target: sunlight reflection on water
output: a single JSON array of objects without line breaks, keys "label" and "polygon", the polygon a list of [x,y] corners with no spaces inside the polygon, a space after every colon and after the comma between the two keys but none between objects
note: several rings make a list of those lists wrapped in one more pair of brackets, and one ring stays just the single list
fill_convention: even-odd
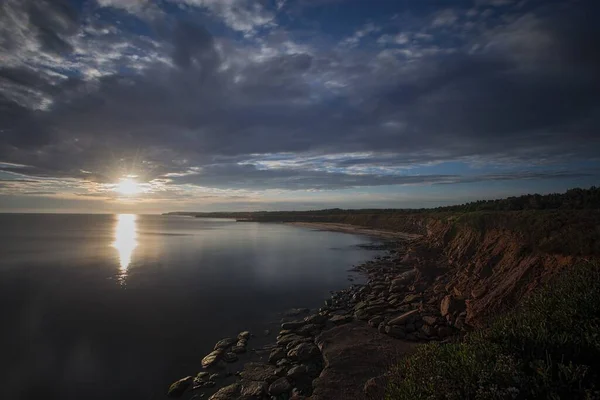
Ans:
[{"label": "sunlight reflection on water", "polygon": [[112,245],[118,252],[120,266],[118,278],[121,283],[124,283],[128,273],[128,269],[131,263],[133,253],[138,244],[137,239],[137,216],[133,214],[119,214],[116,219],[114,231],[114,241]]}]

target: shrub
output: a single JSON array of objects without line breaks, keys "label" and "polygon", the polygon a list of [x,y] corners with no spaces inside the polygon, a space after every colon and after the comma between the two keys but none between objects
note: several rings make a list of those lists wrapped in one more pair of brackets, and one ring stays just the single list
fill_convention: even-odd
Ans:
[{"label": "shrub", "polygon": [[600,271],[595,263],[589,263],[569,269],[552,283],[528,298],[514,311],[499,318],[486,329],[474,332],[461,343],[440,344],[434,343],[422,346],[415,353],[393,368],[386,398],[390,400],[411,399],[593,399],[600,398],[597,382],[600,377]]}]

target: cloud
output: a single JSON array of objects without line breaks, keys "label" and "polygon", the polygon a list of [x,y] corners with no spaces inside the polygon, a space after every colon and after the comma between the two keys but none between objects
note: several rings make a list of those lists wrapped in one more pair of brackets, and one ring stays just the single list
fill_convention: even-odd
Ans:
[{"label": "cloud", "polygon": [[[455,33],[451,28],[463,14],[451,9],[422,17],[421,29],[394,30],[380,21],[360,22],[346,38],[304,35],[280,25],[275,9],[256,2],[185,0],[185,5],[208,12],[234,31],[222,32],[191,18],[175,18],[165,12],[152,21],[112,10],[117,6],[135,14],[139,3],[103,2],[102,12],[68,9],[70,3],[5,1],[0,18],[0,170],[32,177],[75,180],[87,190],[116,181],[121,175],[135,173],[143,183],[163,179],[165,188],[187,186],[217,189],[264,190],[334,190],[362,187],[578,177],[590,176],[580,172],[478,175],[474,178],[455,173],[410,174],[402,168],[478,159],[491,164],[499,160],[522,164],[557,164],[597,158],[600,143],[596,129],[600,120],[599,79],[600,54],[594,40],[598,35],[597,23],[580,7],[550,6],[477,26],[477,34]],[[115,14],[126,22],[114,24]],[[28,192],[54,190],[29,188]]]}]

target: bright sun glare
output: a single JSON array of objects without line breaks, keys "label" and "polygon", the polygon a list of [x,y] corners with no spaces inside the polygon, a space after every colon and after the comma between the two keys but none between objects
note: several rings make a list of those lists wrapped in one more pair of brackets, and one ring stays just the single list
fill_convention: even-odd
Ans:
[{"label": "bright sun glare", "polygon": [[115,191],[123,195],[134,195],[140,193],[141,189],[138,183],[134,179],[126,177],[128,178],[121,178],[117,184]]}]

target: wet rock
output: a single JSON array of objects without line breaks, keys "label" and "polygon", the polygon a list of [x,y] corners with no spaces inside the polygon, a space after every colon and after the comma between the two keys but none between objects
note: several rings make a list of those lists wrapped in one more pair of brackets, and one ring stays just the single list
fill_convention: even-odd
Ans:
[{"label": "wet rock", "polygon": [[437,317],[431,316],[426,316],[422,317],[423,322],[428,325],[435,325],[437,322]]},{"label": "wet rock", "polygon": [[308,373],[308,368],[304,365],[299,365],[294,367],[293,367],[287,371],[287,377],[291,379],[296,380],[303,377],[304,376]]},{"label": "wet rock", "polygon": [[228,348],[235,344],[237,341],[237,339],[233,338],[225,338],[221,340],[215,345],[214,350],[218,350],[219,349],[223,350]]},{"label": "wet rock", "polygon": [[261,399],[265,395],[267,391],[267,387],[266,383],[262,382],[252,381],[242,381],[241,394],[243,398],[248,399]]},{"label": "wet rock", "polygon": [[292,349],[302,343],[311,342],[312,342],[312,338],[308,337],[304,337],[301,339],[295,340],[291,342],[289,342],[285,347],[287,352],[288,351]]},{"label": "wet rock", "polygon": [[323,324],[328,320],[327,316],[320,314],[315,314],[305,317],[304,321],[309,324]]},{"label": "wet rock", "polygon": [[334,316],[330,318],[330,322],[331,322],[334,324],[339,325],[347,323],[351,321],[352,319],[352,317],[348,315],[334,315]]},{"label": "wet rock", "polygon": [[284,346],[291,342],[298,340],[302,341],[306,338],[295,334],[290,334],[282,336],[278,336],[277,340],[277,344],[280,345]]},{"label": "wet rock", "polygon": [[393,337],[398,339],[402,339],[406,338],[406,332],[405,332],[403,327],[395,325],[389,325],[385,327],[385,332],[389,335]]},{"label": "wet rock", "polygon": [[184,393],[192,384],[194,378],[190,376],[181,379],[171,384],[168,390],[167,396],[173,398],[177,398],[181,397]]},{"label": "wet rock", "polygon": [[284,378],[280,378],[274,382],[270,385],[268,391],[270,395],[274,396],[278,396],[282,394],[290,392],[292,388],[287,378],[283,377]]},{"label": "wet rock", "polygon": [[203,381],[208,380],[210,373],[209,375],[209,372],[202,371],[204,372],[199,372],[194,379],[195,383],[197,381]]},{"label": "wet rock", "polygon": [[235,383],[228,386],[224,387],[220,389],[207,400],[233,400],[238,398],[240,394],[241,389],[241,385],[239,383]]},{"label": "wet rock", "polygon": [[279,367],[283,367],[288,365],[292,362],[289,359],[285,358],[284,358],[280,360],[275,364]]},{"label": "wet rock", "polygon": [[272,364],[276,363],[280,360],[286,357],[287,353],[284,349],[278,347],[272,350],[269,356],[268,362]]},{"label": "wet rock", "polygon": [[399,316],[394,318],[388,322],[388,325],[401,325],[405,324],[412,318],[418,314],[419,310],[414,310],[410,311],[403,314]]},{"label": "wet rock", "polygon": [[278,366],[275,371],[275,375],[279,377],[283,377],[286,376],[287,372],[287,366]]},{"label": "wet rock", "polygon": [[215,350],[207,355],[203,358],[201,363],[203,368],[207,368],[216,364],[219,360],[223,353],[223,351],[219,349]]},{"label": "wet rock", "polygon": [[241,378],[246,380],[253,381],[258,381],[265,382],[269,383],[274,381],[276,377],[275,372],[276,368],[273,366],[268,364],[251,362],[245,364],[241,373],[240,374]]},{"label": "wet rock", "polygon": [[241,354],[246,352],[246,347],[244,346],[239,345],[235,345],[230,349],[232,353]]},{"label": "wet rock", "polygon": [[375,316],[368,321],[369,326],[374,327],[378,327],[380,323],[382,323],[384,319],[384,317],[382,316]]},{"label": "wet rock", "polygon": [[243,331],[239,333],[237,337],[238,340],[243,340],[247,341],[250,338],[251,334],[249,331]]},{"label": "wet rock", "polygon": [[289,358],[296,359],[299,361],[306,361],[318,356],[320,353],[318,348],[314,344],[310,343],[301,343],[293,349],[289,351],[287,355]]},{"label": "wet rock", "polygon": [[456,312],[460,312],[464,310],[465,302],[457,299],[450,295],[446,295],[442,300],[440,304],[440,312],[443,318]]},{"label": "wet rock", "polygon": [[314,336],[320,332],[321,331],[321,327],[320,325],[312,324],[308,324],[301,327],[297,330],[296,331],[297,334],[303,336]]},{"label": "wet rock", "polygon": [[281,325],[281,329],[284,330],[288,330],[292,331],[301,327],[305,325],[307,323],[306,322],[302,320],[303,321],[294,321],[286,322]]},{"label": "wet rock", "polygon": [[355,318],[363,321],[367,321],[371,316],[365,309],[360,309],[354,313]]},{"label": "wet rock", "polygon": [[222,357],[224,362],[230,363],[234,362],[238,360],[238,356],[235,353],[231,352],[225,352]]}]

